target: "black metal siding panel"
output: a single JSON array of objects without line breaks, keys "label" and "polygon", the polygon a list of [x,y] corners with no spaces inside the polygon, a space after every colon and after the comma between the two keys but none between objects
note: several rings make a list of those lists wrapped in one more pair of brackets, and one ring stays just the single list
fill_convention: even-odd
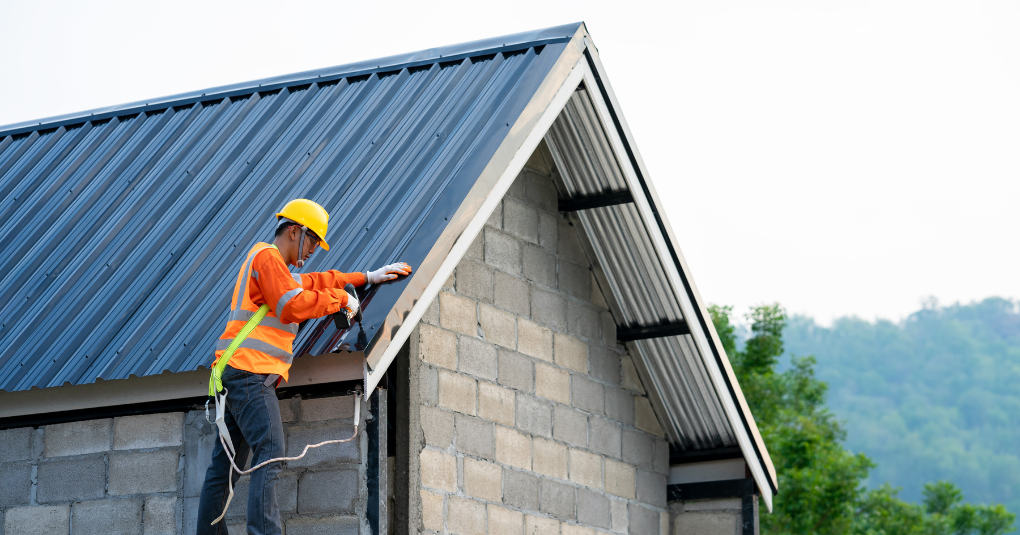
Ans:
[{"label": "black metal siding panel", "polygon": [[[0,389],[11,391],[195,369],[211,362],[212,348],[223,329],[237,270],[251,244],[272,240],[276,212],[292,197],[315,199],[331,213],[330,251],[317,251],[304,270],[363,271],[397,259],[416,264],[424,258],[565,46],[555,44],[396,69],[322,83],[314,78],[276,89],[199,102],[168,103],[159,109],[0,137],[0,236],[6,244],[0,270]],[[364,297],[366,338],[371,342],[407,280],[371,288]],[[316,354],[354,345],[327,320],[306,323],[294,348]]]}]

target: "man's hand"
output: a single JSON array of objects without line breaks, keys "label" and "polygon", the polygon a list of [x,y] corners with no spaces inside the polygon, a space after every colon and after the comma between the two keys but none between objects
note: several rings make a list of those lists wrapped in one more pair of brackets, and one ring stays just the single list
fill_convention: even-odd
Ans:
[{"label": "man's hand", "polygon": [[360,305],[359,301],[355,295],[348,293],[348,297],[347,304],[343,308],[346,312],[349,319],[353,319],[357,313]]},{"label": "man's hand", "polygon": [[374,271],[367,272],[367,282],[370,284],[376,284],[395,279],[400,276],[405,276],[410,274],[412,270],[411,266],[403,262],[392,263]]}]

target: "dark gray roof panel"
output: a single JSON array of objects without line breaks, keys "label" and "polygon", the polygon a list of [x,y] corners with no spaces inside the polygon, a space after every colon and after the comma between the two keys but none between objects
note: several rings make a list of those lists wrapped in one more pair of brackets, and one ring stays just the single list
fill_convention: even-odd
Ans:
[{"label": "dark gray roof panel", "polygon": [[[405,57],[407,64],[365,72],[366,64],[330,69],[330,76],[286,77],[269,88],[232,89],[211,99],[190,96],[141,110],[130,106],[98,113],[84,123],[64,118],[30,131],[21,126],[0,134],[0,238],[6,244],[0,267],[0,389],[11,391],[188,370],[210,363],[214,342],[223,330],[231,289],[245,252],[256,241],[271,241],[276,213],[288,199],[307,196],[331,212],[330,251],[317,251],[304,271],[331,269],[362,271],[399,258],[414,265],[423,260],[504,137],[543,80],[578,24],[531,34],[533,43],[508,38],[486,41],[495,51],[473,44]],[[355,345],[326,320],[306,323],[294,347],[302,352],[323,353]],[[407,280],[372,288],[364,301],[367,340],[372,340]]]}]

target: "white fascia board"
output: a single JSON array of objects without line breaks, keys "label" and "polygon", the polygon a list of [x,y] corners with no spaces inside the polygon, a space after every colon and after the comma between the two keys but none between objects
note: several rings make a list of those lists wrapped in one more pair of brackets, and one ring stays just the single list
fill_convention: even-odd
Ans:
[{"label": "white fascia board", "polygon": [[[705,331],[691,321],[698,317],[684,287],[682,278],[673,261],[663,235],[659,230],[651,207],[616,129],[612,127],[614,122],[599,88],[599,84],[586,61],[582,67],[584,73],[583,80],[595,105],[596,111],[604,127],[633,196],[637,208],[657,253],[685,319],[688,323],[700,356],[711,378],[735,436],[768,509],[772,511],[772,489],[738,410],[737,405],[730,393],[722,371],[716,361]],[[659,215],[665,220],[665,214]]]},{"label": "white fascia board", "polygon": [[[467,197],[472,199],[476,188],[489,188],[484,200],[477,209],[468,202],[461,206],[451,219],[447,231],[459,231],[458,236],[452,248],[446,255],[437,271],[388,344],[374,369],[366,371],[365,384],[366,399],[375,388],[405,342],[479,233],[499,203],[568,101],[581,80],[586,65],[583,28],[571,41],[507,136]],[[454,228],[455,223],[471,217],[462,231]],[[367,362],[375,361],[370,355]],[[425,263],[433,260],[427,257]]]}]

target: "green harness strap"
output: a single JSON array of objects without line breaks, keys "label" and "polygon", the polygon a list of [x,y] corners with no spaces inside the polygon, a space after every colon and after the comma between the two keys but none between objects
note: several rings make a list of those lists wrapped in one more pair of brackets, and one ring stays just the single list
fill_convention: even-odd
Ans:
[{"label": "green harness strap", "polygon": [[221,379],[222,373],[233,354],[247,337],[267,314],[269,310],[268,305],[263,304],[251,319],[248,320],[213,367],[209,385],[209,396],[212,397],[223,389]]}]

